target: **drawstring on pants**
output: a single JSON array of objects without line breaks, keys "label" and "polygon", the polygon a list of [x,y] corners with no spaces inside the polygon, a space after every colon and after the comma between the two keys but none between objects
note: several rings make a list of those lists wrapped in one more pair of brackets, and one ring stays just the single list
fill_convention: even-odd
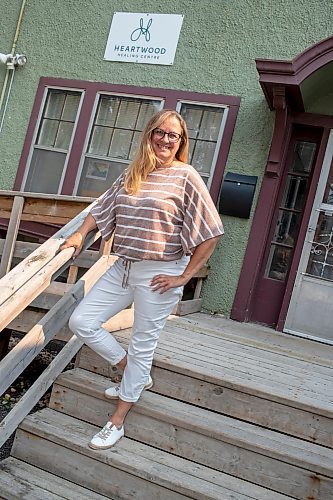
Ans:
[{"label": "drawstring on pants", "polygon": [[122,282],[122,288],[126,289],[127,288],[128,288],[129,277],[130,273],[131,265],[132,262],[129,260],[123,259],[123,261],[122,263],[125,268]]}]

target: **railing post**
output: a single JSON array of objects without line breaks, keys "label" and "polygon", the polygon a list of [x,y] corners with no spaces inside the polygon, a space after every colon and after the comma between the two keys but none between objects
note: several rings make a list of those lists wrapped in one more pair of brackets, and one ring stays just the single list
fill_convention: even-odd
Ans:
[{"label": "railing post", "polygon": [[20,224],[24,203],[24,196],[15,196],[12,209],[7,232],[3,253],[0,266],[0,279],[7,274],[10,269],[14,252],[18,231]]}]

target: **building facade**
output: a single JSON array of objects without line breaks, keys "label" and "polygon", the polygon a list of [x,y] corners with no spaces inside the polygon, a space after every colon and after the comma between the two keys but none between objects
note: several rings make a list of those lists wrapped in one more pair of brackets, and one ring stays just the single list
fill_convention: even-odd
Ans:
[{"label": "building facade", "polygon": [[[66,2],[18,1],[2,0],[4,14],[0,53],[24,54],[27,58],[26,66],[11,68],[6,64],[0,64],[1,108],[0,150],[1,154],[0,188],[83,196],[99,196],[131,161],[143,126],[151,114],[161,108],[177,108],[187,121],[191,138],[190,161],[201,174],[221,212],[226,232],[210,262],[211,270],[203,289],[204,308],[208,310],[228,315],[237,320],[263,323],[280,329],[332,341],[333,256],[332,237],[333,72],[332,2],[328,0],[277,0],[219,0],[213,4],[207,0],[145,1],[94,0]],[[162,64],[163,45],[154,45],[154,25],[146,13],[183,16],[173,64]],[[137,13],[137,24],[128,27],[128,44],[116,46],[121,61],[105,60],[104,56],[114,13]],[[168,36],[175,37],[173,19],[165,16]],[[139,30],[137,40],[130,39],[134,28]],[[148,36],[151,50],[142,49]],[[238,210],[245,205],[245,215]],[[126,22],[122,28],[126,37]]]}]

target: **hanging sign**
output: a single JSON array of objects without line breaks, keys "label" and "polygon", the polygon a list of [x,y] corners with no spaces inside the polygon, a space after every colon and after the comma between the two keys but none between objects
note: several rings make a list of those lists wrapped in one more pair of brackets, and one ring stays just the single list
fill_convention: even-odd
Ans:
[{"label": "hanging sign", "polygon": [[168,14],[153,14],[116,12],[113,17],[103,60],[152,64],[169,65],[173,64],[183,19],[183,15]]}]

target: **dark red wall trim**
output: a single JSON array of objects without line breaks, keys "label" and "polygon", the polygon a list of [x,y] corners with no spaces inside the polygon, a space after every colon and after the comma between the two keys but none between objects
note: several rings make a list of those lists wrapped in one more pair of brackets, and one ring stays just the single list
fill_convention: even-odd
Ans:
[{"label": "dark red wall trim", "polygon": [[24,144],[14,185],[14,189],[19,191],[22,187],[22,183],[37,121],[44,93],[46,87],[57,87],[77,89],[85,92],[84,98],[75,135],[67,165],[67,169],[63,185],[62,194],[72,194],[82,153],[82,144],[87,132],[96,94],[105,92],[149,96],[163,99],[165,103],[165,108],[175,108],[178,101],[195,101],[210,104],[221,104],[229,107],[229,112],[212,182],[211,191],[212,198],[216,203],[218,197],[232,137],[240,104],[240,97],[221,94],[211,94],[169,89],[146,88],[134,86],[118,85],[102,82],[92,82],[59,78],[42,77],[39,84]]}]

